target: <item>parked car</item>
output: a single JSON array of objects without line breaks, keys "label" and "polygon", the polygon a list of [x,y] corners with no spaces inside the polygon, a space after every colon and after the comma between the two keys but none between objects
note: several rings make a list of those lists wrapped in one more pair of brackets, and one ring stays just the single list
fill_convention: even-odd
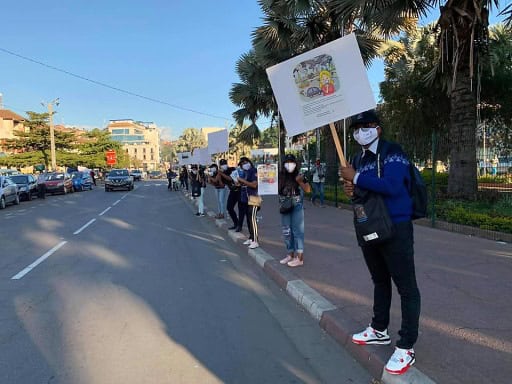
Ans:
[{"label": "parked car", "polygon": [[10,178],[18,187],[19,195],[21,200],[32,200],[33,196],[37,196],[38,191],[37,190],[37,182],[36,178],[32,175],[28,174],[19,174],[10,176]]},{"label": "parked car", "polygon": [[57,172],[53,173],[46,173],[46,179],[44,182],[46,186],[46,193],[52,193],[50,194],[60,193],[65,194],[74,192],[73,183],[71,177],[68,173]]},{"label": "parked car", "polygon": [[129,173],[127,169],[112,169],[109,173],[105,180],[105,191],[108,192],[116,189],[120,189],[133,190],[134,186],[134,182],[133,178]]},{"label": "parked car", "polygon": [[4,209],[7,204],[11,203],[15,205],[19,205],[20,201],[18,189],[16,183],[6,176],[0,176],[0,209]]},{"label": "parked car", "polygon": [[139,170],[132,170],[130,173],[131,176],[133,177],[134,181],[140,181],[142,177],[142,172]]},{"label": "parked car", "polygon": [[92,190],[93,183],[92,178],[89,172],[76,171],[71,173],[72,183],[73,181],[73,187],[74,191]]}]

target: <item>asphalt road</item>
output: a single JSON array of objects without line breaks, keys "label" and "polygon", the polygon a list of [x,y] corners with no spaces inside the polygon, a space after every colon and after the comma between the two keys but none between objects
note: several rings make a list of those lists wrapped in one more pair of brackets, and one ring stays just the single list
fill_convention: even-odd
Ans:
[{"label": "asphalt road", "polygon": [[0,210],[0,383],[67,383],[74,384],[157,383],[370,383],[373,379],[300,308],[262,272],[247,255],[246,251],[222,236],[210,219],[196,217],[181,193],[168,192],[164,181],[140,181],[133,192],[105,192],[101,189],[35,200]]}]

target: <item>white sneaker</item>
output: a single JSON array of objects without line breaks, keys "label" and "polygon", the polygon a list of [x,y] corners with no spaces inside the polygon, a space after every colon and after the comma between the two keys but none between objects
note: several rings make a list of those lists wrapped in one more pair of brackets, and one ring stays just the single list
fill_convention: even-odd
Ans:
[{"label": "white sneaker", "polygon": [[247,240],[243,242],[243,245],[249,245],[253,242],[252,241],[251,239],[247,239]]},{"label": "white sneaker", "polygon": [[378,331],[374,329],[369,325],[366,329],[359,333],[354,334],[352,337],[352,342],[356,344],[363,345],[372,344],[383,345],[387,345],[391,343],[391,341],[387,331],[387,329],[383,331]]},{"label": "white sneaker", "polygon": [[391,357],[386,364],[385,369],[388,373],[395,375],[400,375],[406,372],[415,362],[415,353],[413,349],[403,349],[396,347],[395,351]]},{"label": "white sneaker", "polygon": [[253,249],[258,248],[259,246],[258,242],[254,241],[252,241],[249,246],[248,248]]},{"label": "white sneaker", "polygon": [[292,256],[288,255],[286,257],[280,260],[280,264],[286,264],[292,260],[293,259]]}]

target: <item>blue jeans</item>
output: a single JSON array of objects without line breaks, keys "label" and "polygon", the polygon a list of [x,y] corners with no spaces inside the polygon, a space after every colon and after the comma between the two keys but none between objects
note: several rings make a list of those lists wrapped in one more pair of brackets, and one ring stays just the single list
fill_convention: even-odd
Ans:
[{"label": "blue jeans", "polygon": [[215,190],[216,192],[218,208],[218,213],[224,215],[225,213],[225,204],[226,188],[216,188]]},{"label": "blue jeans", "polygon": [[198,198],[198,212],[202,214],[203,212],[204,214],[204,196],[206,188],[202,187],[201,188],[201,194]]},{"label": "blue jeans", "polygon": [[322,182],[314,182],[313,185],[313,195],[311,199],[311,200],[313,203],[318,196],[319,196],[321,205],[325,204],[324,203],[324,183]]},{"label": "blue jeans", "polygon": [[287,214],[281,214],[281,218],[282,232],[286,248],[288,254],[295,253],[303,253],[304,247],[304,216],[303,203],[301,202],[296,204],[292,212]]}]

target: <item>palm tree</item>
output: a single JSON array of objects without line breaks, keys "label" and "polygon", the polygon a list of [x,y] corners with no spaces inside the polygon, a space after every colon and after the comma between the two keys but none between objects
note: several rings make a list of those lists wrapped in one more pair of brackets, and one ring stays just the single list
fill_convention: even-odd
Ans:
[{"label": "palm tree", "polygon": [[[476,140],[478,85],[475,70],[485,57],[488,43],[488,15],[492,6],[499,6],[499,0],[447,0],[440,8],[440,15],[437,24],[439,51],[439,59],[434,71],[439,77],[444,73],[450,74],[450,80],[446,85],[446,91],[450,98],[450,136],[451,144],[448,192],[452,197],[475,199],[477,190],[476,173]],[[402,0],[331,0],[340,14],[351,14],[361,9],[367,24],[377,26],[387,33],[393,31],[405,17],[421,17],[440,2],[436,0],[418,0],[413,2]],[[507,20],[510,22],[512,15],[508,6]]]}]

